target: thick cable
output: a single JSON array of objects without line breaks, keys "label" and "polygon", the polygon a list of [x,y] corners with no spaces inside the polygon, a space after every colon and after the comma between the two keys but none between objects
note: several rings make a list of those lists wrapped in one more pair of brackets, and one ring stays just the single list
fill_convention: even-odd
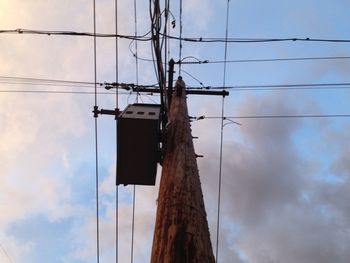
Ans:
[{"label": "thick cable", "polygon": [[[227,41],[229,43],[255,43],[278,42],[294,42],[298,41],[305,42],[317,42],[340,43],[350,43],[350,39],[315,38],[301,38],[297,37],[293,38],[228,38],[226,41],[224,38],[204,37],[179,37],[168,35],[166,37],[176,40],[188,42],[209,43],[223,43]],[[97,33],[81,32],[69,31],[54,31],[42,30],[20,29],[15,29],[11,30],[0,30],[0,34],[24,34],[45,35],[50,36],[54,35],[69,36],[85,36],[89,37],[110,38],[115,38],[115,37],[138,41],[152,41],[152,37],[146,37],[149,33],[135,37],[136,36],[124,35],[109,34]],[[161,32],[160,35],[164,35]]]},{"label": "thick cable", "polygon": [[[98,167],[99,163],[98,154],[98,127],[97,118],[95,115],[95,180],[96,202],[96,255],[97,263],[101,262],[100,261],[100,250],[99,229],[99,171]],[[94,67],[94,80],[95,94],[94,98],[95,102],[95,110],[97,107],[97,56],[96,33],[96,0],[93,0],[93,26],[94,34],[93,43],[94,49],[93,47]]]}]

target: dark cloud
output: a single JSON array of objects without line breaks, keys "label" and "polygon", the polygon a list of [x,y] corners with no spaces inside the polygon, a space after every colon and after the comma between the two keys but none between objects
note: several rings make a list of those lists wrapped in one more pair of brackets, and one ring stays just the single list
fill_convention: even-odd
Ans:
[{"label": "dark cloud", "polygon": [[[348,257],[347,244],[350,238],[349,229],[349,183],[348,178],[350,170],[348,152],[338,145],[338,153],[343,151],[329,168],[329,172],[343,176],[343,181],[337,183],[326,180],[326,174],[318,175],[314,172],[320,173],[320,169],[315,168],[315,163],[322,164],[322,160],[329,158],[326,152],[317,153],[321,148],[309,149],[317,154],[306,157],[301,154],[304,145],[299,145],[295,135],[303,131],[305,121],[301,119],[273,119],[268,120],[242,120],[242,126],[234,128],[233,134],[225,130],[225,137],[223,157],[221,219],[222,225],[220,233],[220,248],[223,262],[233,262],[228,258],[236,254],[241,261],[262,263],[279,262],[346,262]],[[206,159],[200,161],[201,174],[207,201],[209,214],[217,210],[215,200],[217,198],[218,152],[212,141],[207,141],[205,153]],[[266,114],[285,115],[297,113],[292,103],[283,102],[276,97],[250,97],[240,107],[239,115],[262,115]],[[327,130],[317,136],[317,143],[322,145],[332,129],[331,125]],[[216,237],[216,219],[210,214],[212,236]],[[334,135],[332,144],[341,142],[344,136],[338,141]],[[311,128],[319,129],[321,123],[317,123]]]}]

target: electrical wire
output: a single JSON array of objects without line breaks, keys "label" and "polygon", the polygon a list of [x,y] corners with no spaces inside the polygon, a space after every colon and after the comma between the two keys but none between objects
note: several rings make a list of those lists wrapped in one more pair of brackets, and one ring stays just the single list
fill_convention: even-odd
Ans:
[{"label": "electrical wire", "polygon": [[[170,42],[168,38],[167,37],[163,37],[161,47],[164,43],[164,57],[165,63],[163,64],[165,73],[168,72],[168,57],[170,57],[170,48],[168,51],[168,46]],[[167,35],[167,32],[170,32],[170,23],[168,23],[169,19],[169,13],[171,13],[169,9],[170,9],[170,0],[165,0],[165,7],[164,14],[165,12],[165,17],[164,34]],[[167,112],[169,111],[169,107],[168,98],[169,97],[165,96],[165,112]],[[169,75],[165,74],[165,83],[168,83],[167,76]]]},{"label": "electrical wire", "polygon": [[340,88],[344,88],[350,86],[350,82],[343,82],[339,83],[307,83],[287,84],[272,84],[252,85],[243,85],[220,87],[206,87],[209,89],[224,89],[222,88],[229,89],[239,90],[252,89],[279,89],[277,90],[284,89],[290,89],[311,88],[315,88],[319,89],[328,88],[333,88],[337,87]]},{"label": "electrical wire", "polygon": [[80,88],[84,88],[88,89],[95,88],[92,86],[81,85],[67,84],[60,84],[46,83],[42,83],[36,82],[38,83],[25,82],[21,82],[15,81],[17,82],[11,81],[4,81],[0,79],[0,83],[2,84],[11,85],[27,85],[34,86],[59,87],[69,87]]},{"label": "electrical wire", "polygon": [[131,246],[131,263],[133,263],[134,253],[134,242],[135,224],[135,215],[136,197],[136,185],[134,185],[133,188],[133,197],[132,214],[132,223]]},{"label": "electrical wire", "polygon": [[193,75],[188,72],[184,70],[182,70],[185,74],[189,76],[197,82],[203,87],[201,88],[205,88],[204,84],[197,78],[193,76]]},{"label": "electrical wire", "polygon": [[[223,96],[222,99],[221,119],[220,134],[220,145],[219,166],[218,191],[217,216],[217,229],[216,248],[216,252],[215,257],[216,263],[218,263],[219,255],[219,248],[220,226],[220,218],[221,198],[222,176],[222,170],[223,148],[223,139],[224,133],[223,135],[224,125],[224,110],[225,96]],[[226,13],[225,37],[224,59],[225,63],[224,62],[223,75],[223,87],[225,90],[226,82],[226,70],[227,50],[227,46],[229,19],[229,6],[230,2],[231,1],[227,0]]]},{"label": "electrical wire", "polygon": [[9,262],[14,263],[14,262],[3,246],[4,245],[0,244],[0,247],[4,254],[8,260]]},{"label": "electrical wire", "polygon": [[146,36],[150,33],[148,32],[143,35],[137,36],[136,36],[113,34],[93,33],[87,32],[65,31],[55,31],[43,30],[21,29],[16,29],[12,30],[0,30],[0,34],[27,34],[34,35],[61,36],[79,36],[88,37],[109,38],[117,38],[133,40],[138,41],[150,41],[153,39],[151,38]]},{"label": "electrical wire", "polygon": [[[231,89],[236,92],[259,91],[288,91],[309,90],[313,91],[326,90],[331,90],[350,89],[350,83],[320,83],[318,84],[302,84],[260,85],[235,86],[227,87],[226,85],[225,89]],[[31,93],[74,94],[83,94],[90,95],[95,93],[88,91],[66,90],[60,90],[54,89],[46,90],[10,89],[0,89],[0,93]],[[62,85],[64,84],[53,85],[37,84],[21,82],[1,82],[0,80],[0,84],[13,85],[45,86],[64,87],[87,88],[89,89],[94,87],[79,86],[73,85]],[[188,89],[199,90],[220,90],[225,88],[223,87],[215,87],[205,86],[202,82],[187,71],[181,70],[186,74],[198,82],[202,86],[198,87],[192,86],[188,86]],[[129,84],[126,86],[120,86],[115,90],[124,89],[132,89],[129,87],[137,87],[133,84]],[[139,87],[146,88],[160,88],[153,85],[139,85]],[[98,91],[97,94],[106,95],[110,95],[113,93],[109,92]],[[119,92],[120,95],[128,95],[130,92]]]},{"label": "electrical wire", "polygon": [[[180,0],[180,22],[179,43],[179,61],[181,61],[182,57],[182,32],[183,28],[182,13],[182,6],[183,4],[182,0]],[[181,75],[181,64],[179,64],[179,75]],[[169,38],[171,38],[170,36]]]},{"label": "electrical wire", "polygon": [[[293,118],[346,118],[350,117],[350,114],[316,114],[304,115],[300,115],[296,114],[298,115],[256,115],[236,116],[225,116],[224,119],[275,119],[286,118],[284,119]],[[201,120],[202,119],[220,119],[223,117],[213,116],[202,116]]]},{"label": "electrical wire", "polygon": [[[99,170],[98,165],[99,167],[98,150],[98,127],[97,116],[93,116],[95,117],[94,123],[95,125],[95,180],[96,202],[96,255],[97,263],[101,262],[100,261],[100,240],[99,235],[100,237],[99,228]],[[95,97],[94,95],[95,104],[94,108],[97,109],[97,59],[96,26],[96,0],[93,0],[93,29],[94,33],[93,42],[93,51],[94,77]]]},{"label": "electrical wire", "polygon": [[193,58],[197,61],[179,61],[175,63],[186,64],[211,64],[232,63],[248,63],[269,62],[274,62],[295,61],[302,61],[323,60],[335,60],[346,59],[350,59],[350,56],[326,56],[324,57],[305,57],[285,58],[276,58],[256,59],[247,59],[229,60],[223,61],[219,60],[215,61],[206,60],[202,60],[195,58]]},{"label": "electrical wire", "polygon": [[168,34],[168,38],[175,40],[188,42],[205,43],[242,43],[240,44],[247,43],[257,43],[280,42],[317,42],[340,43],[350,43],[350,39],[345,39],[315,38],[297,38],[299,37],[291,38],[227,38],[201,37],[184,37],[180,38],[175,36],[169,35]]},{"label": "electrical wire", "polygon": [[[204,86],[202,82],[186,71],[185,73],[198,82],[202,87],[188,86],[189,89],[234,89],[235,91],[256,90],[293,90],[316,89],[314,90],[322,89],[350,89],[350,82],[342,82],[334,83],[336,82],[324,83],[307,83],[285,84],[270,84],[252,85],[248,85],[218,86]],[[45,79],[34,78],[20,77],[0,76],[0,84],[17,85],[31,85],[46,86],[65,87],[88,88],[94,88],[94,82],[75,81],[69,80]],[[101,87],[104,86],[110,86],[119,88],[124,89],[138,86],[144,88],[156,88],[156,84],[146,85],[137,85],[133,83],[105,83],[97,82],[96,84]],[[91,94],[88,92],[76,92],[77,93],[82,93]],[[111,94],[107,93],[99,92],[99,94]],[[59,92],[58,90],[53,92]],[[72,92],[73,95],[75,92]]]},{"label": "electrical wire", "polygon": [[[279,42],[317,42],[340,43],[350,43],[350,39],[343,39],[321,38],[298,38],[300,37],[289,38],[229,38],[226,40],[225,38],[205,37],[178,37],[170,35],[166,36],[171,39],[176,40],[187,42],[208,43],[225,43],[227,40],[227,43],[256,43]],[[56,31],[42,30],[22,29],[18,29],[4,30],[0,30],[0,34],[23,34],[42,35],[53,36],[51,35],[74,36],[85,36],[90,37],[109,38],[113,38],[117,37],[119,38],[132,40],[139,41],[153,41],[152,37],[146,37],[148,33],[135,37],[136,36],[124,35],[109,34],[97,33],[81,32],[71,31]],[[160,32],[159,34],[163,36]]]},{"label": "electrical wire", "polygon": [[[95,92],[79,91],[67,91],[49,90],[1,90],[0,88],[0,93],[19,93],[38,94],[68,94],[87,95],[95,95]],[[111,92],[97,92],[98,95],[111,95]],[[122,95],[129,95],[129,93],[127,92],[123,92],[118,94]]]},{"label": "electrical wire", "polygon": [[[116,244],[115,249],[116,263],[118,263],[119,249],[119,187],[116,183],[115,207],[116,213],[115,225],[116,223],[115,242]],[[119,81],[119,40],[117,36],[116,38],[115,36],[115,82],[118,83]],[[115,126],[116,124],[115,135],[116,157],[115,161],[116,167],[115,165],[115,170],[116,178],[118,175],[118,123],[118,119],[116,116],[115,120],[116,118]],[[115,0],[115,32],[116,36],[118,35],[118,0]],[[115,96],[116,111],[119,111],[119,89],[117,88],[116,87]]]},{"label": "electrical wire", "polygon": [[[135,207],[136,191],[136,187],[134,184],[133,189],[133,198],[132,217],[132,222],[131,241],[131,248],[130,255],[131,253],[130,259],[131,263],[133,263],[134,255],[134,236],[135,216]],[[138,62],[138,50],[137,41],[135,41],[135,55],[136,53],[135,60],[135,73],[136,81],[137,87],[139,82]],[[136,0],[134,0],[134,28],[135,36],[137,36],[137,5]],[[136,89],[136,103],[138,103],[139,93]]]},{"label": "electrical wire", "polygon": [[[231,60],[227,60],[226,63],[250,63],[271,62],[275,62],[296,61],[303,61],[324,60],[343,60],[350,59],[350,56],[327,56],[323,57],[306,57],[284,58],[277,58],[255,59],[245,59]],[[175,62],[175,64],[183,64],[181,65],[190,64],[221,64],[226,62],[222,60],[216,60],[212,61],[208,60],[201,60],[192,56],[189,56],[184,58],[180,61]],[[154,60],[150,58],[143,58],[139,56],[137,56],[138,59],[142,61],[149,62],[154,62]],[[192,58],[196,61],[184,61],[184,59],[190,59],[188,58]],[[129,48],[129,49],[133,56],[135,57],[137,55]]]},{"label": "electrical wire", "polygon": [[[59,84],[71,84],[82,85],[93,86],[95,85],[95,82],[91,82],[83,81],[63,80],[56,79],[38,78],[21,77],[11,76],[6,76],[0,75],[0,80],[12,81],[16,81],[35,82],[44,82],[50,84],[50,83]],[[102,86],[104,83],[102,83],[96,82],[97,86],[98,85]]]},{"label": "electrical wire", "polygon": [[[135,45],[135,66],[136,82],[137,87],[139,83],[139,75],[138,58],[138,46],[137,41],[134,41]],[[134,32],[135,38],[137,35],[137,5],[136,0],[134,0]],[[137,92],[136,99],[136,103],[138,102],[139,92]]]}]

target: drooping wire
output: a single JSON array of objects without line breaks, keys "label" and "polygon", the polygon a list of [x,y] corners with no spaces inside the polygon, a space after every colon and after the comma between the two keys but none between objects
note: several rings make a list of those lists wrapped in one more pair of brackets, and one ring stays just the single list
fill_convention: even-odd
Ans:
[{"label": "drooping wire", "polygon": [[202,88],[206,88],[205,87],[202,81],[201,81],[197,78],[195,77],[187,71],[183,70],[181,71],[183,72],[187,75],[189,76],[201,85]]},{"label": "drooping wire", "polygon": [[[98,154],[98,129],[97,116],[95,116],[95,180],[96,202],[96,251],[97,263],[101,262],[100,261],[100,249],[99,228],[99,171],[98,167],[99,163]],[[94,76],[95,96],[95,109],[97,109],[97,54],[96,31],[96,0],[93,0],[93,28],[94,32],[93,45],[94,69]]]},{"label": "drooping wire", "polygon": [[[180,30],[179,37],[179,61],[181,61],[182,57],[182,33],[183,27],[182,14],[183,10],[182,8],[183,2],[184,1],[180,0],[180,28],[179,32]],[[179,75],[181,75],[181,64],[179,64]]]},{"label": "drooping wire", "polygon": [[[119,241],[119,188],[116,184],[115,205],[116,214],[115,219],[116,228],[115,237],[115,244],[116,242],[115,251],[116,263],[118,263]],[[117,84],[119,81],[119,40],[117,36],[115,38],[115,80]],[[118,119],[116,115],[116,120],[115,141],[116,148],[115,173],[117,177],[118,175],[117,176],[118,167],[117,169],[118,161],[117,163],[118,157],[118,131],[117,133],[118,127]],[[118,0],[115,0],[115,32],[116,36],[118,35]],[[117,88],[116,87],[115,96],[116,111],[119,111],[119,89]]]},{"label": "drooping wire", "polygon": [[[221,196],[222,174],[222,170],[223,148],[223,141],[224,119],[224,108],[225,96],[223,96],[222,99],[221,117],[220,136],[220,145],[219,166],[219,171],[218,188],[217,219],[217,224],[216,253],[215,257],[216,261],[216,263],[218,263],[219,255],[219,248],[220,226],[220,218],[221,200]],[[227,46],[229,18],[229,6],[230,2],[231,1],[227,0],[226,12],[225,41],[224,58],[225,64],[224,62],[223,77],[223,87],[225,90],[226,82],[226,70],[227,50]]]}]

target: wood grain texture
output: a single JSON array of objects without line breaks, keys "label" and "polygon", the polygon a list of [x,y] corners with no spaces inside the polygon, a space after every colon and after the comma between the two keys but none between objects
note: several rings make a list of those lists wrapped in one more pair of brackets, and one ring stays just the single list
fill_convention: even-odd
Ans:
[{"label": "wood grain texture", "polygon": [[152,250],[151,263],[214,263],[215,261],[213,254],[208,225],[199,175],[192,138],[187,109],[185,91],[182,89],[182,96],[176,96],[176,92],[174,92],[167,126],[166,137],[166,146],[159,192],[157,214]]}]

